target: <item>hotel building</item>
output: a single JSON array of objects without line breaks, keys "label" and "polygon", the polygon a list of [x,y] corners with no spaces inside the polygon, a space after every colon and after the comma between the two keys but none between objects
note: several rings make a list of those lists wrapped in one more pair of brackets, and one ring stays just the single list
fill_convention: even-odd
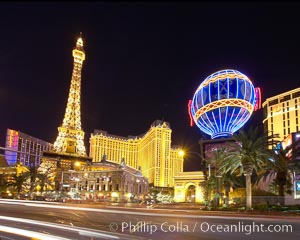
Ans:
[{"label": "hotel building", "polygon": [[171,135],[172,131],[170,127],[169,123],[158,120],[156,120],[145,134],[138,136],[132,136],[124,137],[112,135],[100,130],[95,130],[93,134],[91,134],[90,141],[90,156],[93,160],[93,162],[99,162],[105,154],[109,160],[113,162],[120,163],[123,158],[125,159],[127,165],[142,172],[142,175],[146,177],[150,183],[157,187],[174,187],[174,176],[179,172],[183,172],[183,157],[179,155],[180,148],[171,148]]},{"label": "hotel building", "polygon": [[63,171],[63,190],[68,191],[72,198],[76,198],[76,196],[84,196],[84,199],[105,200],[120,202],[128,201],[129,202],[137,200],[140,201],[148,194],[148,180],[137,170],[127,166],[123,159],[120,163],[116,163],[106,160],[106,156],[103,156],[103,159],[99,162],[93,162],[92,165],[87,166],[81,171]]},{"label": "hotel building", "polygon": [[24,166],[39,166],[41,162],[42,154],[43,151],[49,151],[53,148],[53,144],[34,137],[28,135],[17,130],[7,129],[6,140],[5,149],[6,147],[5,154],[5,158],[9,166],[13,166],[20,163]]},{"label": "hotel building", "polygon": [[[263,104],[263,116],[264,132],[271,132],[274,134],[278,134],[284,148],[295,142],[300,139],[300,87],[292,90],[275,96],[267,99]],[[299,204],[300,196],[300,175],[292,172],[293,194],[289,196],[285,196],[285,204]],[[268,186],[264,186],[274,179],[273,177],[260,186],[260,187],[268,191]],[[293,154],[292,159],[295,161],[300,161],[299,156]]]},{"label": "hotel building", "polygon": [[263,116],[264,132],[271,132],[274,134],[279,134],[279,139],[282,140],[286,138],[290,133],[300,131],[300,123],[299,125],[300,117],[300,88],[296,88],[296,89],[283,93],[267,99],[263,104]]}]

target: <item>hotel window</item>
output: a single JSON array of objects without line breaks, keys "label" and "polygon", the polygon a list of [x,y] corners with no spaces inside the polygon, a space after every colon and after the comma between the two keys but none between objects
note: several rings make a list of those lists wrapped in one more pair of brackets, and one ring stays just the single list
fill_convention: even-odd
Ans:
[{"label": "hotel window", "polygon": [[284,96],[281,100],[280,98],[280,102],[282,102],[287,101],[291,99],[291,96],[289,95]]},{"label": "hotel window", "polygon": [[300,97],[300,91],[297,92],[292,94],[292,98],[295,98]]},{"label": "hotel window", "polygon": [[269,102],[269,106],[274,106],[272,105],[278,104],[278,99],[274,99],[276,100],[273,100]]}]

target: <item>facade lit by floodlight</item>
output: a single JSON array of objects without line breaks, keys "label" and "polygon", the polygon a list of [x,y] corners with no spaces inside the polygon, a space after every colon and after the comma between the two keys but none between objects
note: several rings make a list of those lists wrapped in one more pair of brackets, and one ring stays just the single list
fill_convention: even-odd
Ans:
[{"label": "facade lit by floodlight", "polygon": [[193,120],[200,130],[211,136],[212,139],[222,137],[228,137],[241,128],[248,120],[254,110],[256,100],[255,89],[250,79],[242,73],[236,70],[226,69],[213,73],[204,80],[197,89],[193,97],[192,102],[190,105],[190,110]]}]

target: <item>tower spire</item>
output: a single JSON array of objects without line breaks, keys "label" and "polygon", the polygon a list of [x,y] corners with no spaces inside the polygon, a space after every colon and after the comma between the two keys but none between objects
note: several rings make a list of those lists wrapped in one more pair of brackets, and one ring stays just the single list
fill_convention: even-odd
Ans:
[{"label": "tower spire", "polygon": [[83,47],[84,46],[82,37],[82,33],[80,33],[80,36],[77,40],[76,45],[72,52],[74,60],[72,76],[67,105],[65,113],[62,124],[58,129],[58,135],[56,140],[54,144],[54,151],[60,153],[67,153],[74,154],[82,156],[86,156],[86,150],[84,144],[84,133],[81,127],[81,114],[80,105],[81,83],[81,73],[83,61],[85,60],[85,53]]}]

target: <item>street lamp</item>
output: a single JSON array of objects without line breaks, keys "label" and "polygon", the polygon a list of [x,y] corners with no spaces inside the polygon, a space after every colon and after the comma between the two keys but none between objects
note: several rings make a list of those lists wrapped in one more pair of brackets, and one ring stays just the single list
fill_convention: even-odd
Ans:
[{"label": "street lamp", "polygon": [[178,154],[180,157],[184,157],[185,153],[182,149],[180,150],[179,150]]}]

